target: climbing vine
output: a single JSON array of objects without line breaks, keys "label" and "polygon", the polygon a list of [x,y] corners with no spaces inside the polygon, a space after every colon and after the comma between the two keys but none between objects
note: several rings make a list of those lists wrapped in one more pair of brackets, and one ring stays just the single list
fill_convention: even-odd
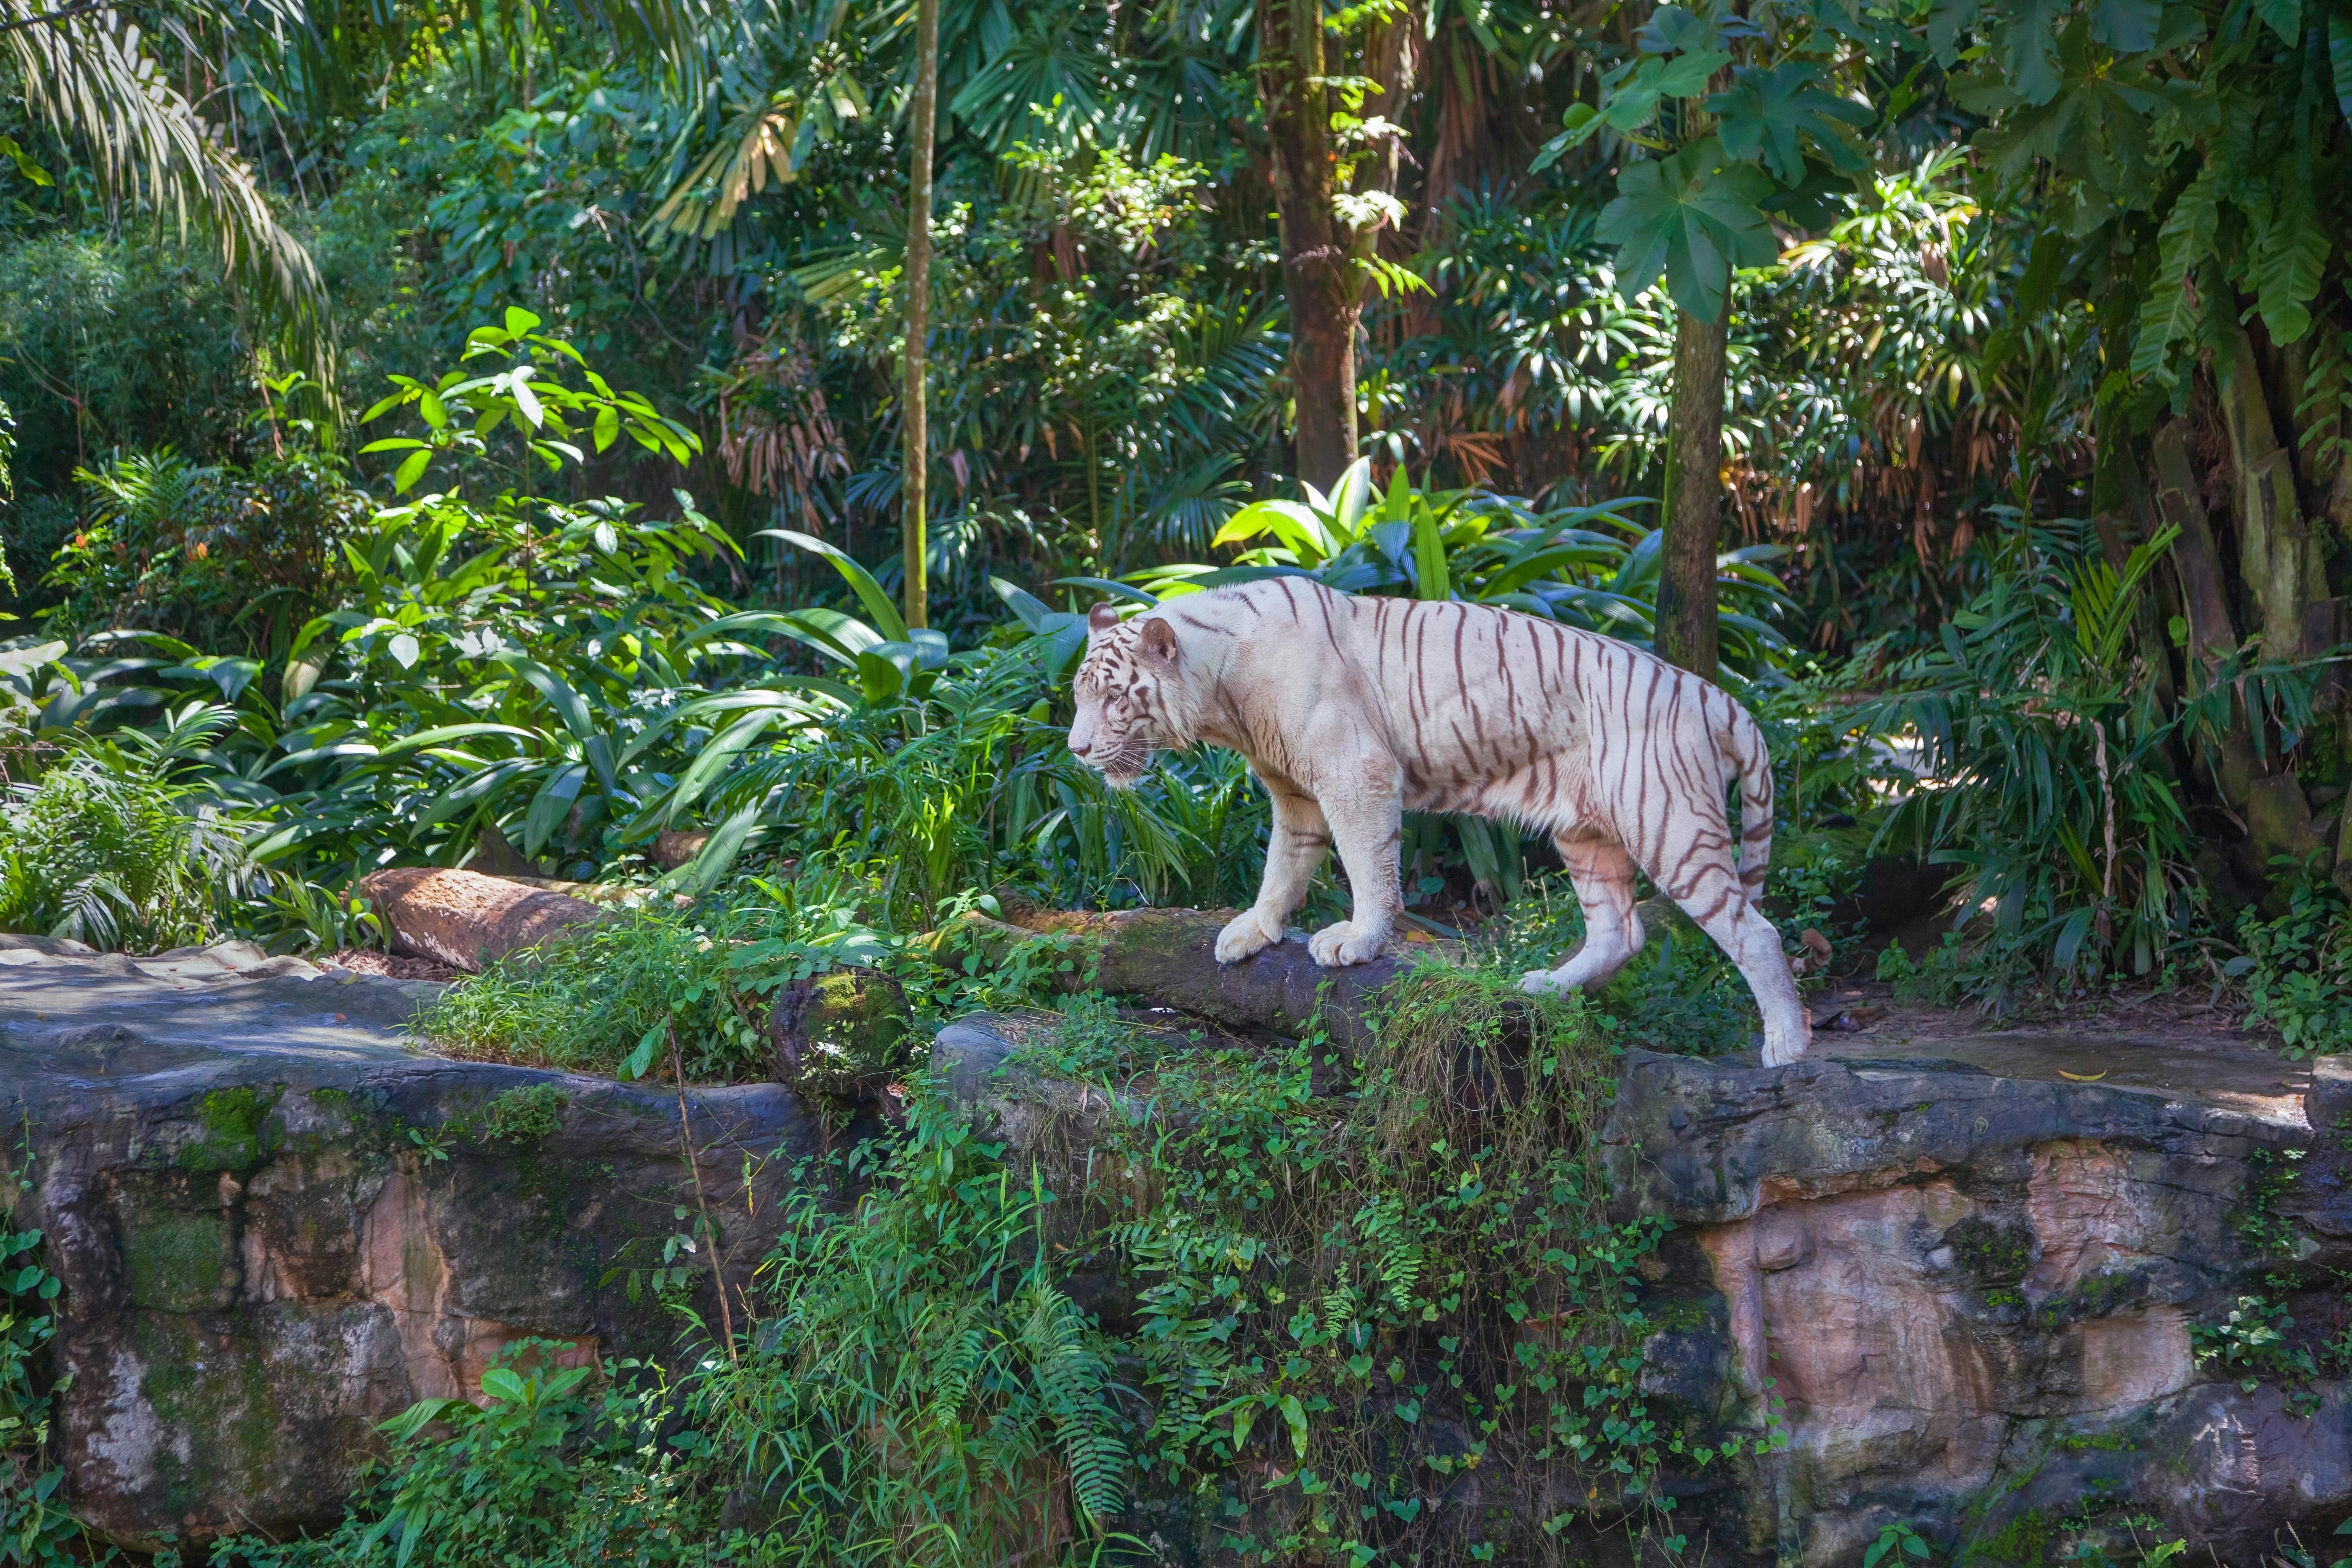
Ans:
[{"label": "climbing vine", "polygon": [[0,1167],[0,1564],[57,1564],[90,1560],[84,1532],[68,1513],[63,1494],[64,1468],[52,1462],[49,1448],[51,1401],[38,1373],[43,1352],[55,1331],[54,1305],[62,1287],[58,1277],[41,1266],[42,1230],[14,1226],[19,1203],[32,1189],[29,1137],[20,1146],[21,1160],[12,1168]]}]

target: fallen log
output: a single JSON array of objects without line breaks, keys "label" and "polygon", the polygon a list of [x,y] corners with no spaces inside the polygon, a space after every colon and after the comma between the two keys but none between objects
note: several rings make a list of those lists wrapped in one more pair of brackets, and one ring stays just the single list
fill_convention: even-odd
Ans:
[{"label": "fallen log", "polygon": [[459,869],[410,867],[382,869],[362,879],[357,891],[383,920],[394,952],[436,961],[470,973],[478,973],[492,963],[606,918],[610,911],[581,899],[512,880]]},{"label": "fallen log", "polygon": [[[1426,961],[1450,962],[1453,949],[1417,932],[1398,941],[1391,952],[1364,964],[1327,971],[1310,959],[1303,932],[1292,931],[1280,942],[1233,965],[1218,964],[1213,954],[1217,935],[1237,911],[1152,908],[1104,912],[1053,910],[1007,899],[1004,921],[972,913],[942,933],[942,953],[976,952],[991,963],[1037,963],[1054,966],[1056,988],[1070,993],[1091,989],[1139,998],[1233,1027],[1256,1027],[1296,1037],[1318,1016],[1337,1042],[1351,1047],[1369,1042],[1370,1033],[1364,1016],[1381,991]],[[1059,963],[1052,948],[1039,951],[1039,939],[1058,939]]]}]

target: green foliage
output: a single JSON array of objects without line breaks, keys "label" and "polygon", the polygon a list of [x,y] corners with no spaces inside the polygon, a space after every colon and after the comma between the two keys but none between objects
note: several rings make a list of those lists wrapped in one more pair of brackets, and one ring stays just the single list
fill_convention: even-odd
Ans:
[{"label": "green foliage", "polygon": [[2141,545],[2119,575],[2075,534],[2015,526],[1990,584],[1944,627],[1940,644],[1895,668],[1896,693],[1856,716],[1868,732],[1916,734],[1919,750],[1909,768],[1921,784],[1885,820],[1881,841],[1911,844],[1967,877],[1958,889],[1965,919],[1989,908],[1995,939],[2063,970],[2154,972],[2188,931],[2197,907],[2188,863],[2192,847],[2170,748],[2200,721],[2200,709],[2165,710],[2130,638],[2143,584],[2169,537]]},{"label": "green foliage", "polygon": [[2352,901],[2336,883],[2318,875],[2304,874],[2290,885],[2284,911],[2269,920],[2252,909],[2241,914],[2236,935],[2242,952],[2223,965],[2223,973],[2238,983],[2248,1005],[2248,1022],[2267,1022],[2280,1032],[2283,1054],[2292,1058],[2352,1050],[2352,1008],[2346,1002],[2347,969],[2352,969]]},{"label": "green foliage", "polygon": [[[1618,246],[1617,277],[1629,300],[1664,275],[1677,309],[1703,321],[1723,319],[1734,269],[1771,265],[1780,251],[1767,213],[1810,219],[1836,176],[1868,167],[1852,128],[1877,121],[1877,113],[1857,99],[1864,49],[1890,57],[1907,41],[1881,17],[1827,6],[1797,6],[1767,29],[1719,3],[1691,8],[1664,5],[1635,34],[1636,53],[1603,71],[1599,108],[1578,100],[1567,110],[1565,132],[1545,147],[1538,167],[1601,132],[1620,147],[1616,198],[1602,210],[1597,238]],[[1654,150],[1654,158],[1629,154],[1624,143]],[[1711,93],[1709,84],[1727,70],[1731,83]]]},{"label": "green foliage", "polygon": [[[1328,498],[1307,486],[1306,501],[1260,500],[1239,510],[1221,530],[1213,542],[1247,544],[1234,565],[1178,564],[1132,574],[1124,595],[1147,602],[1284,572],[1297,573],[1339,591],[1488,603],[1648,646],[1654,625],[1661,534],[1631,522],[1623,514],[1633,503],[1540,510],[1523,500],[1476,490],[1429,491],[1413,487],[1399,463],[1384,491],[1374,485],[1370,458],[1351,465]],[[1758,545],[1728,551],[1718,561],[1721,624],[1727,664],[1748,675],[1762,675],[1789,655],[1789,644],[1769,623],[1791,607],[1764,563],[1783,553],[1778,546]]]},{"label": "green foliage", "polygon": [[740,1561],[741,1538],[717,1531],[709,1495],[695,1479],[696,1433],[678,1430],[679,1397],[656,1369],[634,1362],[563,1365],[578,1350],[565,1342],[529,1339],[508,1344],[482,1377],[480,1402],[428,1398],[383,1425],[391,1452],[363,1462],[359,1489],[342,1523],[323,1537],[280,1543],[237,1536],[215,1543],[211,1561],[247,1568],[467,1568],[488,1562],[535,1568],[617,1559],[646,1565]]},{"label": "green foliage", "polygon": [[[62,1489],[67,1474],[49,1451],[51,1403],[43,1351],[56,1331],[55,1307],[62,1282],[41,1265],[42,1230],[16,1230],[11,1224],[22,1196],[31,1190],[30,1172],[21,1163],[0,1166],[0,1564],[41,1568],[110,1558],[111,1549],[98,1549],[73,1518]],[[19,1150],[28,1156],[28,1141]]]},{"label": "green foliage", "polygon": [[444,1051],[630,1078],[668,1071],[670,1040],[677,1042],[688,1075],[702,1079],[765,1075],[767,1051],[760,1031],[763,995],[779,984],[842,964],[869,963],[887,955],[887,940],[855,921],[852,902],[827,900],[814,876],[802,882],[747,884],[728,905],[710,899],[684,910],[656,904],[634,910],[529,955],[505,960],[479,977],[452,988],[423,1020],[424,1032]]},{"label": "green foliage", "polygon": [[207,941],[221,926],[226,910],[266,883],[210,792],[183,778],[190,756],[215,738],[228,720],[224,711],[191,704],[160,738],[127,731],[119,739],[77,736],[50,759],[37,782],[14,784],[0,801],[0,927],[84,941],[99,948],[153,951]]},{"label": "green foliage", "polygon": [[[1364,1563],[1544,1542],[1573,1520],[1589,1477],[1664,1521],[1671,1503],[1643,1489],[1664,1444],[1703,1465],[1719,1452],[1679,1436],[1638,1391],[1644,1320],[1633,1266],[1656,1246],[1657,1227],[1608,1224],[1592,1137],[1607,1104],[1608,1049],[1574,1004],[1525,1004],[1496,972],[1455,972],[1405,982],[1373,1055],[1346,1063],[1318,1038],[1258,1049],[1215,1046],[1124,1020],[1098,999],[1073,1001],[1055,1027],[1029,1034],[1016,1065],[1112,1109],[1057,1135],[1050,1120],[1015,1160],[924,1095],[853,1208],[809,1190],[767,1270],[774,1284],[754,1356],[716,1379],[744,1473],[764,1488],[778,1561],[883,1562],[919,1539],[955,1562],[990,1562],[1010,1546],[1083,1555],[1128,1496],[1173,1494],[1248,1561],[1340,1552]],[[1472,1468],[1521,1501],[1459,1524],[1433,1502]],[[1134,1294],[1123,1331],[1087,1320],[1067,1293],[1108,1274]]]},{"label": "green foliage", "polygon": [[185,643],[268,658],[285,652],[295,630],[321,610],[337,583],[341,546],[372,508],[323,458],[309,453],[256,461],[247,471],[192,465],[166,447],[152,454],[130,454],[75,473],[89,498],[81,526],[56,552],[45,584],[62,597],[43,614],[51,631],[68,637],[113,629],[154,629]]}]

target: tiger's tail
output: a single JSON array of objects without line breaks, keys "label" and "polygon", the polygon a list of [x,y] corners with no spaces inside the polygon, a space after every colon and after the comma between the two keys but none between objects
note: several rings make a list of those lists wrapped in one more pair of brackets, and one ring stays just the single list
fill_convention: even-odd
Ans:
[{"label": "tiger's tail", "polygon": [[1736,768],[1739,784],[1741,831],[1738,869],[1746,901],[1752,907],[1760,904],[1769,869],[1775,818],[1775,784],[1769,752],[1761,729],[1744,708],[1734,702],[1730,727],[1724,740],[1728,758]]}]

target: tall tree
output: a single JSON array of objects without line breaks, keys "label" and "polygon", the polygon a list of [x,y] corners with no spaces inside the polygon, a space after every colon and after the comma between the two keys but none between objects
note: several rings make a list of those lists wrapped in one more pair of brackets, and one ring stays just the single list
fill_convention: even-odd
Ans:
[{"label": "tall tree", "polygon": [[1327,23],[1321,0],[1260,0],[1257,75],[1279,225],[1281,262],[1290,328],[1297,471],[1307,482],[1328,490],[1358,455],[1355,342],[1367,286],[1414,285],[1410,274],[1379,259],[1373,247],[1380,227],[1402,213],[1392,191],[1400,129],[1378,112],[1364,113],[1368,96],[1402,92],[1404,52],[1380,47],[1403,21],[1378,5],[1357,8]]},{"label": "tall tree", "polygon": [[1661,5],[1635,35],[1635,53],[1601,74],[1599,104],[1571,104],[1563,132],[1538,154],[1538,169],[1594,136],[1618,157],[1618,196],[1602,211],[1599,237],[1619,246],[1617,284],[1629,300],[1664,278],[1677,314],[1664,487],[1656,650],[1674,664],[1713,679],[1719,664],[1717,578],[1722,510],[1721,460],[1732,269],[1772,264],[1779,250],[1768,215],[1778,212],[1820,221],[1828,195],[1869,165],[1853,132],[1874,118],[1855,89],[1871,49],[1887,53],[1903,39],[1830,5],[1780,8],[1761,26],[1718,0],[1696,9]]},{"label": "tall tree", "polygon": [[930,228],[939,49],[939,0],[919,0],[917,10],[917,54],[912,110],[910,185],[906,254],[906,344],[904,353],[904,447],[902,460],[902,516],[905,621],[910,629],[927,626],[927,496],[928,436],[926,366],[931,248]]}]

